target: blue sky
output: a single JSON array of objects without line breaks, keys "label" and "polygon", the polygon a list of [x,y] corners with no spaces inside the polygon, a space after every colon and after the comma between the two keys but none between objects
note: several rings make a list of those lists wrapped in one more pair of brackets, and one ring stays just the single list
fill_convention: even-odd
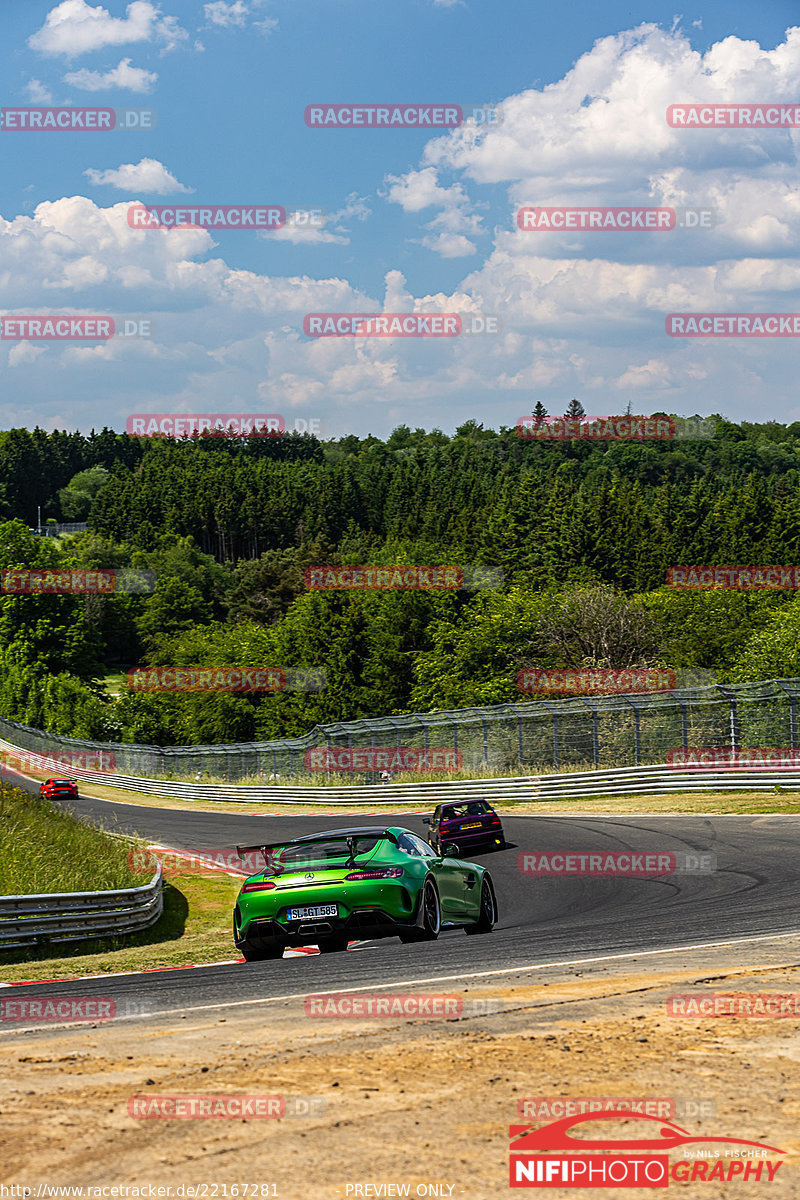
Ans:
[{"label": "blue sky", "polygon": [[[321,420],[328,435],[386,433],[399,423],[451,431],[465,419],[510,426],[539,399],[554,414],[577,395],[588,412],[723,412],[734,419],[797,420],[797,339],[670,339],[663,330],[667,312],[800,312],[798,131],[668,130],[665,106],[683,102],[800,102],[800,35],[795,4],[698,3],[680,15],[664,4],[547,3],[501,0],[229,0],[172,3],[6,0],[2,8],[3,106],[56,105],[154,109],[157,127],[140,132],[0,132],[0,311],[7,315],[85,313],[149,319],[153,336],[103,344],[6,340],[0,346],[2,425],[123,429],[128,413],[267,412]],[[521,205],[694,205],[714,212],[713,229],[664,233],[518,232],[514,214]],[[324,210],[324,225],[273,234],[214,230],[131,231],[124,217],[130,202],[274,205]],[[304,314],[319,311],[455,312],[496,316],[498,332],[456,339],[308,339],[302,334]],[[440,103],[497,106],[502,118],[492,125],[435,133],[404,129],[308,129],[302,117],[308,103]]]}]

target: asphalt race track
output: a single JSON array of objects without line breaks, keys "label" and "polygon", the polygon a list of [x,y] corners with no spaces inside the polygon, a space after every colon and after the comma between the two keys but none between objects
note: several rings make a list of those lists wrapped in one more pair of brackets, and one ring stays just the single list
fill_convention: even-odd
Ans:
[{"label": "asphalt race track", "polygon": [[[114,977],[113,989],[121,1012],[127,995],[151,1015],[317,992],[449,979],[454,982],[473,974],[765,936],[800,932],[800,892],[797,887],[800,856],[800,819],[791,815],[704,816],[617,816],[604,817],[557,816],[503,817],[509,848],[474,857],[491,868],[501,916],[494,934],[469,938],[460,930],[445,931],[435,943],[402,945],[396,938],[362,943],[344,955],[303,956],[262,963],[237,963]],[[420,815],[267,816],[160,809],[81,798],[74,806],[75,812],[116,831],[137,833],[162,846],[198,851],[276,840],[325,829],[354,825],[397,824],[426,835]],[[610,877],[532,877],[517,870],[521,851],[591,851],[709,851],[716,856],[716,871],[654,878]],[[36,984],[37,996],[108,995],[110,980],[100,978]]]}]

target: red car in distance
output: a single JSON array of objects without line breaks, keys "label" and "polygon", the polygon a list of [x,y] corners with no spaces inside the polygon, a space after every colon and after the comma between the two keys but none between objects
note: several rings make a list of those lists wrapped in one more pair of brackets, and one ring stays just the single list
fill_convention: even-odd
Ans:
[{"label": "red car in distance", "polygon": [[76,781],[64,778],[55,778],[44,781],[40,786],[40,797],[52,800],[61,800],[71,798],[78,798],[78,787]]}]

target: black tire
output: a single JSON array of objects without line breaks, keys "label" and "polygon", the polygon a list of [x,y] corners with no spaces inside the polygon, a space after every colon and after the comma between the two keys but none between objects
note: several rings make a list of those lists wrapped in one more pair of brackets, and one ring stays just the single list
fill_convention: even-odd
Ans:
[{"label": "black tire", "polygon": [[425,882],[420,902],[422,910],[422,926],[411,929],[400,934],[401,942],[412,942],[436,940],[441,929],[441,906],[437,888],[433,879],[429,877]]},{"label": "black tire", "polygon": [[497,904],[492,880],[489,874],[485,873],[482,879],[480,912],[477,921],[466,926],[466,933],[469,935],[492,932],[497,920]]},{"label": "black tire", "polygon": [[446,857],[456,858],[460,857],[460,849],[457,843],[447,843],[443,848],[443,856]]},{"label": "black tire", "polygon": [[318,945],[320,953],[342,952],[347,951],[348,945],[348,939],[346,935],[338,935],[329,938],[321,939]]}]

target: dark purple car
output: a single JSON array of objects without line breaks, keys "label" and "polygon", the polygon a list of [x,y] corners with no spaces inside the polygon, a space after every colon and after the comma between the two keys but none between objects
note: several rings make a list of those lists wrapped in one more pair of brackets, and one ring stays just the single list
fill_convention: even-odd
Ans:
[{"label": "dark purple car", "polygon": [[430,818],[423,818],[424,823],[429,825],[429,843],[438,855],[460,854],[484,847],[502,848],[506,845],[500,819],[489,803],[481,800],[439,804]]}]

